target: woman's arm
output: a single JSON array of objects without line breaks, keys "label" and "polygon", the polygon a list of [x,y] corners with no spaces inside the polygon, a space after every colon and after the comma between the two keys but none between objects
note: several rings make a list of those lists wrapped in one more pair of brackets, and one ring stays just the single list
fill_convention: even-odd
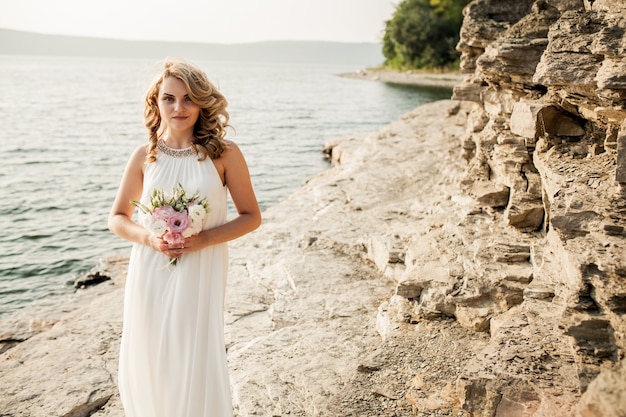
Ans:
[{"label": "woman's arm", "polygon": [[143,185],[143,169],[146,158],[146,151],[145,146],[140,146],[132,154],[127,164],[115,199],[108,220],[108,226],[111,231],[117,235],[127,240],[145,245],[157,249],[161,242],[153,236],[147,229],[133,222],[131,218],[135,208],[131,203],[132,200],[139,200],[141,196]]},{"label": "woman's arm", "polygon": [[185,251],[197,250],[207,246],[230,241],[246,234],[258,228],[261,223],[261,214],[252,185],[247,164],[243,155],[237,145],[231,142],[219,159],[213,161],[221,175],[228,189],[238,214],[234,219],[220,226],[204,231],[197,235],[185,239]]}]

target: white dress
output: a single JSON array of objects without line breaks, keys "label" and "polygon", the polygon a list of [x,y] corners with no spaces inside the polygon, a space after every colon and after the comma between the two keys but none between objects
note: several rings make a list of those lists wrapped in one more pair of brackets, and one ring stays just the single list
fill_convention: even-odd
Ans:
[{"label": "white dress", "polygon": [[[139,244],[133,244],[125,290],[123,331],[121,343],[119,366],[119,388],[121,398],[127,417],[232,417],[232,407],[223,329],[223,308],[228,265],[228,247],[225,243],[208,247],[200,251],[182,254],[176,265],[170,265],[168,256]],[[227,192],[210,157],[200,162],[191,150],[177,150],[164,147],[159,150],[156,162],[146,165],[141,203],[147,204],[152,190],[157,187],[169,192],[180,182],[190,195],[197,191],[209,202],[209,212],[205,220],[204,229],[215,227],[226,222]],[[140,224],[145,220],[140,211],[138,220]]]}]

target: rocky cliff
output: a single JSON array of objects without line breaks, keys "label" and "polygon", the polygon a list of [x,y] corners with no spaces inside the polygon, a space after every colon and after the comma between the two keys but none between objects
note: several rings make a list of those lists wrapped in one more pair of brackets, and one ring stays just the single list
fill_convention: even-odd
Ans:
[{"label": "rocky cliff", "polygon": [[467,74],[465,81],[454,89],[454,99],[479,103],[471,115],[463,142],[464,158],[469,162],[462,187],[476,200],[477,209],[465,218],[458,250],[448,255],[447,270],[451,278],[437,292],[416,263],[412,287],[416,308],[454,316],[466,327],[489,333],[490,343],[457,380],[462,407],[476,416],[626,416],[626,365],[624,361],[626,293],[626,2],[610,0],[518,0],[513,3],[494,0],[476,0],[467,6],[458,49],[462,52],[462,71]]}]

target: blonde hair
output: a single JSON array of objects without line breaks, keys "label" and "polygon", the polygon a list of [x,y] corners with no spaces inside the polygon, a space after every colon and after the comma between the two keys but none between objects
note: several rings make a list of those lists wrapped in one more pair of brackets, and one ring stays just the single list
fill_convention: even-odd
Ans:
[{"label": "blonde hair", "polygon": [[163,129],[158,106],[158,94],[164,79],[168,77],[175,77],[185,84],[190,99],[200,107],[200,114],[194,126],[194,141],[192,145],[201,160],[219,158],[227,147],[227,143],[225,139],[230,114],[226,111],[227,100],[208,79],[204,71],[194,64],[181,59],[167,58],[164,63],[163,71],[157,77],[145,96],[144,123],[149,132],[149,143],[147,149],[147,158],[149,163],[155,162],[157,158],[157,148],[159,137]]}]

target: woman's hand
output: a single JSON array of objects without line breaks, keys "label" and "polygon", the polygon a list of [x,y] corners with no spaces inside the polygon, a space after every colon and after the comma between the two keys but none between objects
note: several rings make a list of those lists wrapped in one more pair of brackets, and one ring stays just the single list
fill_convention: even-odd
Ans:
[{"label": "woman's hand", "polygon": [[182,243],[169,244],[159,237],[152,235],[149,239],[149,246],[154,250],[163,253],[172,259],[180,257],[183,253],[191,251],[188,245],[186,240]]},{"label": "woman's hand", "polygon": [[182,253],[193,252],[202,249],[208,246],[206,243],[206,235],[211,232],[208,230],[204,230],[199,233],[191,236],[184,239],[184,248],[180,249]]},{"label": "woman's hand", "polygon": [[162,252],[172,259],[180,257],[183,253],[191,251],[185,245],[185,243],[169,244],[164,242],[160,247]]},{"label": "woman's hand", "polygon": [[175,243],[169,244],[160,237],[152,235],[150,236],[148,244],[153,250],[163,253],[172,259],[174,258],[178,258],[183,254],[203,249],[206,245],[202,234],[209,232],[206,230],[200,233],[184,239],[183,243]]}]

